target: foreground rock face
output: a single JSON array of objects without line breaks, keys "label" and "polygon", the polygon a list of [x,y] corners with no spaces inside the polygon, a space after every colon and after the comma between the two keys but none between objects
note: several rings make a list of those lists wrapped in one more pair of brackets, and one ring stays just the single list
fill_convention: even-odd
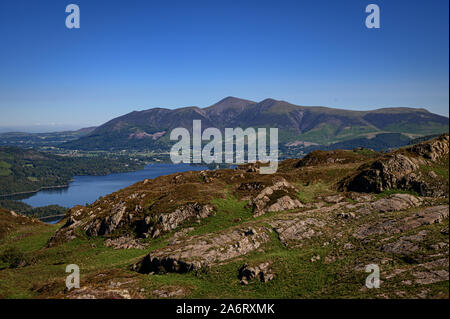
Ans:
[{"label": "foreground rock face", "polygon": [[[408,231],[424,225],[428,225],[442,222],[445,219],[449,216],[449,205],[441,205],[439,206],[429,207],[419,211],[418,212],[399,220],[394,219],[390,219],[371,224],[366,224],[359,226],[353,236],[359,239],[365,239],[371,236],[378,235],[390,235]],[[401,246],[406,243],[398,243],[397,246]],[[391,250],[396,247],[389,246]],[[408,238],[404,240],[410,240]]]},{"label": "foreground rock face", "polygon": [[385,190],[398,189],[412,190],[423,196],[448,196],[448,187],[439,183],[434,184],[432,179],[437,177],[436,173],[432,171],[426,176],[420,171],[420,167],[424,165],[428,165],[428,161],[436,162],[449,154],[449,135],[444,135],[434,140],[421,143],[413,146],[403,152],[398,151],[384,156],[376,160],[369,165],[363,165],[360,169],[359,173],[342,181],[339,186],[342,190],[379,193]]},{"label": "foreground rock face", "polygon": [[429,207],[417,213],[410,217],[403,219],[404,224],[399,228],[404,231],[424,225],[429,225],[437,223],[441,223],[445,219],[449,218],[449,205],[441,205],[439,206]]},{"label": "foreground rock face", "polygon": [[286,246],[292,246],[301,245],[301,241],[305,239],[309,239],[316,236],[320,236],[322,232],[320,229],[325,226],[325,222],[312,218],[295,217],[288,219],[277,219],[269,223],[274,229],[277,233],[281,242]]},{"label": "foreground rock face", "polygon": [[[30,276],[33,294],[40,297],[99,298],[157,298],[238,297],[242,295],[250,297],[323,297],[363,298],[367,297],[412,298],[448,298],[448,288],[443,281],[448,281],[448,199],[419,196],[395,190],[381,195],[359,192],[341,192],[334,187],[346,176],[354,177],[371,167],[374,162],[379,161],[378,173],[382,187],[412,187],[413,184],[401,184],[407,180],[441,181],[448,171],[445,165],[446,145],[439,142],[387,153],[348,151],[312,154],[297,168],[298,160],[292,159],[280,163],[278,173],[271,175],[259,174],[255,166],[235,169],[178,173],[141,182],[104,197],[92,204],[72,208],[64,224],[51,241],[50,245],[79,236],[78,245],[63,245],[56,249],[42,249],[22,254],[33,259],[33,264],[19,269],[23,276]],[[24,238],[41,238],[54,226],[27,224],[24,218],[0,209],[0,238],[3,220],[14,222],[14,231],[21,230]],[[81,290],[65,291],[63,267],[68,262],[84,266],[88,260],[93,260],[83,278]],[[363,290],[366,265],[379,265],[382,283],[381,290]],[[1,286],[12,292],[21,287],[7,287],[14,270],[3,269],[0,273]],[[38,274],[50,266],[61,267],[57,274],[46,282]],[[186,279],[181,275],[162,275],[166,272],[184,273],[193,271],[197,274]],[[154,279],[137,273],[147,274],[160,273]],[[0,291],[0,295],[9,296],[9,292]],[[109,249],[97,246],[103,242]],[[20,236],[14,236],[13,240],[21,240]]]},{"label": "foreground rock face", "polygon": [[418,197],[408,194],[395,194],[387,198],[383,198],[374,202],[368,203],[361,208],[356,212],[364,214],[375,212],[383,212],[398,211],[408,209],[408,208],[420,206],[422,199]]},{"label": "foreground rock face", "polygon": [[209,234],[201,236],[194,236],[150,253],[140,262],[134,265],[132,268],[142,273],[175,272],[183,273],[209,267],[216,264],[244,255],[259,248],[264,243],[269,242],[269,236],[266,229],[262,227],[256,228],[230,230],[219,234]]}]

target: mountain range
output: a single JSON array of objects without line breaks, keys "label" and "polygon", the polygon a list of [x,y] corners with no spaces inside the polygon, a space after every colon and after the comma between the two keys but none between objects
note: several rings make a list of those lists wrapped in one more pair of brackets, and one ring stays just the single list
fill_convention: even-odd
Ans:
[{"label": "mountain range", "polygon": [[202,120],[202,128],[216,127],[222,130],[227,127],[234,128],[239,127],[244,128],[275,127],[279,129],[279,137],[280,143],[286,146],[293,146],[328,145],[360,138],[371,139],[380,134],[387,134],[396,133],[408,138],[415,138],[428,135],[449,132],[449,118],[432,113],[422,108],[383,108],[370,111],[357,111],[314,106],[298,106],[285,101],[269,99],[258,102],[232,97],[227,97],[215,104],[205,108],[193,106],[174,109],[156,108],[140,111],[135,111],[113,119],[77,139],[62,144],[62,148],[86,150],[149,149],[157,151],[166,151],[170,143],[169,136],[172,129],[179,127],[184,127],[191,130],[193,120]]}]

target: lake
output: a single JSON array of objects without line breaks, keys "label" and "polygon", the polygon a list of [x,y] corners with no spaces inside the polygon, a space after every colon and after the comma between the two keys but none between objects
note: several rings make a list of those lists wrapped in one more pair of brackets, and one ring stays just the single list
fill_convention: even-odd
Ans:
[{"label": "lake", "polygon": [[206,170],[208,167],[189,165],[191,164],[149,164],[142,170],[132,172],[112,174],[104,176],[75,176],[67,188],[53,189],[43,190],[25,197],[21,196],[22,201],[34,207],[46,206],[55,204],[65,207],[70,208],[76,205],[82,205],[95,202],[100,196],[104,196],[136,183],[145,179],[155,178],[162,175],[169,175],[177,172]]}]

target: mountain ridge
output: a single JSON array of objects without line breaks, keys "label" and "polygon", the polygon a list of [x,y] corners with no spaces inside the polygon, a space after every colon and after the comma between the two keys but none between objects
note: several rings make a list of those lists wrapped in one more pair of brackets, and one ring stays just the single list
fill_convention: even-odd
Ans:
[{"label": "mountain ridge", "polygon": [[[359,137],[365,137],[378,133],[400,133],[414,137],[448,132],[448,118],[443,116],[432,113],[423,108],[390,107],[366,111],[345,110],[320,106],[300,106],[285,101],[268,98],[258,102],[238,98],[229,96],[208,107],[191,106],[173,109],[162,108],[158,107],[140,111],[134,111],[113,119],[98,127],[90,133],[74,141],[70,141],[62,145],[65,148],[93,150],[98,149],[135,148],[166,149],[169,142],[168,132],[177,127],[184,127],[191,131],[193,120],[202,120],[202,128],[211,127],[216,127],[222,130],[227,127],[278,127],[281,142],[286,143],[298,140],[328,145],[329,144]],[[147,135],[152,138],[146,138],[141,137]],[[155,140],[154,134],[159,135]],[[133,137],[142,136],[138,139]]]}]

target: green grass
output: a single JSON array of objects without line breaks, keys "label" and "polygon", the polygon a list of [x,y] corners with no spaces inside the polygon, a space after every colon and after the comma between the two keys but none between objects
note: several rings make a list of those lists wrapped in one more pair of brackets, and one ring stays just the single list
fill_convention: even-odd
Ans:
[{"label": "green grass", "polygon": [[[215,232],[228,228],[246,221],[252,219],[252,213],[251,208],[247,207],[248,201],[241,201],[230,195],[224,199],[215,199],[211,202],[216,209],[216,216],[210,216],[209,218],[202,220],[201,224],[194,229],[189,235],[196,235]],[[196,225],[191,223],[187,226],[194,226]]]},{"label": "green grass", "polygon": [[12,167],[12,165],[4,161],[0,161],[0,168],[8,169]]},{"label": "green grass", "polygon": [[440,162],[426,165],[422,165],[421,164],[420,169],[424,174],[428,174],[432,171],[445,180],[446,180],[450,179],[449,178],[448,158],[447,160],[441,160]]},{"label": "green grass", "polygon": [[379,153],[373,150],[365,148],[362,149],[354,150],[355,153],[369,157],[379,156]]},{"label": "green grass", "polygon": [[0,176],[8,176],[12,174],[12,171],[9,169],[13,166],[12,165],[4,161],[0,161]]},{"label": "green grass", "polygon": [[0,176],[8,176],[12,174],[12,171],[8,169],[0,168]]},{"label": "green grass", "polygon": [[317,196],[320,195],[324,195],[331,192],[328,184],[320,182],[312,184],[310,184],[306,186],[302,184],[297,184],[295,185],[299,192],[297,196],[297,197],[301,202],[305,204],[314,202]]}]

